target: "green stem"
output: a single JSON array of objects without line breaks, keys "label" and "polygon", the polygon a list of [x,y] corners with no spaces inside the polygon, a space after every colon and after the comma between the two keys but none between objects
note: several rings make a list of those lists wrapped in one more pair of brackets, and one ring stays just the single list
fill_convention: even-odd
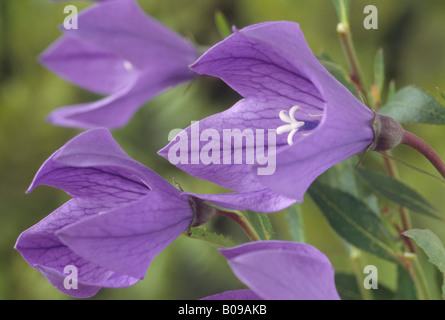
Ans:
[{"label": "green stem", "polygon": [[[419,297],[423,300],[429,299],[430,296],[426,279],[422,266],[419,261],[419,253],[412,239],[402,235],[402,239],[408,252],[404,254],[404,259],[405,265],[413,280],[417,290]],[[399,206],[399,212],[401,224],[401,233],[412,228],[411,218],[407,209],[403,206]],[[396,167],[392,161],[390,157],[385,157],[384,160],[385,167],[386,167],[390,176],[394,178],[398,178],[398,172]],[[384,154],[390,155],[390,151],[385,151]]]},{"label": "green stem", "polygon": [[408,270],[412,277],[414,281],[418,293],[418,297],[422,300],[430,300],[431,298],[429,291],[426,277],[418,257],[415,253],[404,253],[404,260],[408,266]]},{"label": "green stem", "polygon": [[340,38],[341,42],[343,48],[348,62],[350,67],[350,75],[351,79],[355,85],[358,92],[364,99],[366,104],[369,106],[370,101],[368,95],[363,79],[359,62],[353,42],[352,38],[352,34],[349,25],[344,23],[345,22],[340,22],[337,27],[337,32]]},{"label": "green stem", "polygon": [[359,290],[363,299],[366,300],[373,300],[373,296],[371,292],[371,290],[366,289],[364,286],[364,277],[363,270],[361,262],[361,253],[358,249],[351,247],[350,250],[349,256],[351,261],[351,265],[356,279]]},{"label": "green stem", "polygon": [[242,212],[238,211],[226,211],[219,209],[217,209],[216,213],[220,215],[224,216],[232,220],[241,227],[248,237],[253,241],[259,241],[262,239],[261,238],[253,227],[249,220],[246,217]]}]

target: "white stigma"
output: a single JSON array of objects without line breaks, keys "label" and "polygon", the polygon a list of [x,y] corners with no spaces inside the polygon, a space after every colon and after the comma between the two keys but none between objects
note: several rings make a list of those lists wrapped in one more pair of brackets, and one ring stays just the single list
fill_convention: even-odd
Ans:
[{"label": "white stigma", "polygon": [[291,145],[293,144],[293,137],[295,134],[299,129],[301,127],[305,124],[305,122],[296,120],[295,117],[295,113],[296,111],[302,109],[298,106],[294,106],[290,109],[289,114],[284,110],[280,111],[279,116],[282,121],[288,123],[285,125],[283,125],[277,128],[277,134],[282,134],[288,132],[289,132],[289,134],[287,140],[288,144]]}]

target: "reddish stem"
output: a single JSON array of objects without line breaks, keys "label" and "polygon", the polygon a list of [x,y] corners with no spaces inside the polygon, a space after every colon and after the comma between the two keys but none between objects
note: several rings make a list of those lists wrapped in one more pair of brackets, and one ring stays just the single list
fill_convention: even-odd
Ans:
[{"label": "reddish stem", "polygon": [[409,146],[415,149],[420,152],[424,156],[425,156],[441,175],[441,176],[445,178],[445,164],[439,156],[434,150],[431,146],[430,146],[424,141],[415,135],[405,130],[403,132],[403,137],[401,143]]},{"label": "reddish stem", "polygon": [[250,223],[245,217],[244,215],[233,212],[226,211],[217,209],[216,212],[218,214],[226,217],[230,219],[240,226],[251,240],[253,241],[257,241],[261,240],[261,239],[253,228]]}]

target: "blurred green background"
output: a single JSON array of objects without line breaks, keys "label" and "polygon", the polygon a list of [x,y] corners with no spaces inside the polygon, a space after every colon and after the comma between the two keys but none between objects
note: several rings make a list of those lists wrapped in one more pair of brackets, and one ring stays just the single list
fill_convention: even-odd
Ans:
[{"label": "blurred green background", "polygon": [[[0,269],[0,299],[70,299],[52,287],[40,273],[29,266],[13,248],[18,235],[69,199],[62,191],[43,186],[27,195],[25,191],[39,167],[53,152],[81,131],[49,125],[45,120],[45,116],[59,106],[91,101],[99,98],[80,89],[51,73],[38,63],[37,56],[61,34],[57,27],[64,19],[63,7],[68,4],[75,4],[80,10],[91,4],[77,1],[55,3],[48,0],[0,0]],[[372,79],[373,60],[378,47],[384,47],[387,77],[395,79],[398,88],[414,84],[438,98],[435,87],[445,87],[445,1],[393,0],[389,1],[353,0],[351,10],[351,25],[359,58],[369,84]],[[230,22],[240,28],[255,23],[274,20],[289,20],[299,22],[309,44],[315,53],[326,51],[340,64],[347,67],[336,33],[337,16],[330,0],[138,0],[145,11],[172,29],[202,45],[211,45],[220,40],[214,21],[214,13],[218,9],[224,13]],[[169,131],[175,128],[184,128],[194,121],[230,107],[240,97],[216,80],[195,80],[191,85],[186,84],[164,93],[146,104],[125,128],[114,131],[113,135],[130,156],[156,171],[169,181],[173,176],[188,192],[219,192],[220,188],[181,173],[155,153],[166,144]],[[101,290],[95,299],[196,299],[219,292],[242,287],[218,252],[206,243],[181,237],[154,260],[144,280],[130,288]],[[326,221],[307,196],[303,206],[308,242],[316,246],[329,257],[337,270],[348,270],[345,253]],[[434,179],[399,165],[401,179],[414,188],[442,212],[445,212],[445,186]],[[445,127],[417,125],[408,127],[429,143],[445,158]],[[434,173],[428,162],[411,150],[399,146],[394,152],[395,156],[420,168]],[[393,267],[373,257],[368,257],[369,262],[378,266],[380,279],[388,288],[394,286],[395,278]],[[363,26],[364,7],[369,4],[376,5],[379,10],[379,30],[365,30]],[[444,225],[413,215],[414,227],[429,227],[445,241]],[[218,217],[213,223],[215,227],[239,240],[243,237],[230,221]],[[289,239],[282,212],[270,215],[277,231],[276,238]]]}]

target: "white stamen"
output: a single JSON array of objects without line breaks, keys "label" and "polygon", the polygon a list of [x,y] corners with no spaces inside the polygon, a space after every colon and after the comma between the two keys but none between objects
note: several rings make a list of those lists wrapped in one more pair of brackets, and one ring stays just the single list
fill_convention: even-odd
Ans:
[{"label": "white stamen", "polygon": [[279,116],[282,121],[288,123],[292,123],[292,119],[288,116],[286,111],[285,110],[281,110],[283,111],[280,111]]},{"label": "white stamen", "polygon": [[298,130],[299,129],[294,129],[296,130],[292,130],[288,136],[287,141],[289,145],[293,145],[293,137]]},{"label": "white stamen", "polygon": [[134,66],[133,65],[130,61],[126,60],[125,60],[123,64],[124,64],[124,68],[128,71],[132,71],[134,70]]},{"label": "white stamen", "polygon": [[280,119],[284,122],[288,123],[277,128],[277,134],[282,134],[288,132],[289,132],[289,134],[287,140],[288,144],[291,145],[293,144],[293,137],[300,127],[304,126],[305,122],[296,120],[295,115],[296,111],[302,109],[298,106],[293,106],[289,111],[289,116],[285,110],[280,111],[279,116]]},{"label": "white stamen", "polygon": [[281,134],[292,131],[293,130],[295,129],[292,129],[292,125],[290,124],[287,125],[284,125],[277,128],[277,134],[281,135]]},{"label": "white stamen", "polygon": [[297,106],[293,106],[290,110],[289,113],[290,117],[294,122],[296,121],[298,120],[296,120],[294,115],[296,111],[301,109],[300,107],[296,105]]}]

